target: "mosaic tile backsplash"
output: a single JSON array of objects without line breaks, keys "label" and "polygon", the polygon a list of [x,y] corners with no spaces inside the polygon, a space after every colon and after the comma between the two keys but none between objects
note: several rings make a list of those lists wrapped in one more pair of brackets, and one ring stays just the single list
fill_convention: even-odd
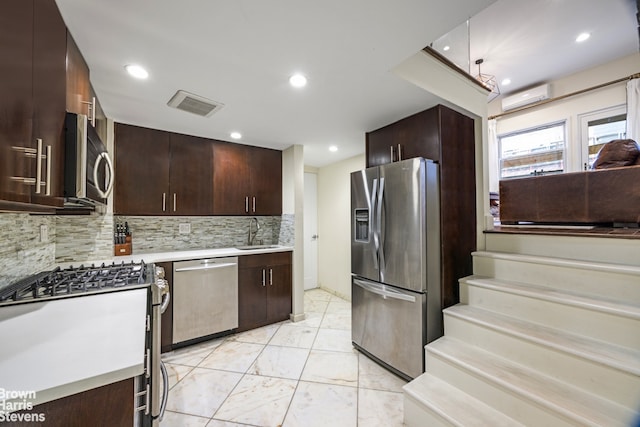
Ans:
[{"label": "mosaic tile backsplash", "polygon": [[[214,216],[204,217],[200,216],[188,217],[115,216],[114,221],[123,223],[127,222],[132,233],[133,249],[134,254],[195,249],[234,247],[248,244],[248,236],[250,217],[224,216]],[[262,216],[257,218],[260,228],[254,240],[254,244],[261,242],[265,244],[276,244],[280,243],[281,223],[281,216]],[[180,234],[180,224],[189,224],[191,230],[189,234]]]},{"label": "mosaic tile backsplash", "polygon": [[[171,251],[231,247],[248,244],[249,217],[229,217],[221,216],[199,217],[158,217],[114,216],[110,214],[101,214],[62,216],[32,215],[20,213],[0,213],[0,288],[24,277],[53,267],[57,264],[78,264],[83,262],[109,259],[113,259],[113,227],[115,222],[127,222],[133,234],[133,254]],[[285,214],[281,216],[257,216],[260,227],[253,243],[294,246],[294,215]],[[180,224],[189,224],[191,231],[188,235],[179,233]],[[48,241],[41,241],[40,230],[42,225],[47,227]]]},{"label": "mosaic tile backsplash", "polygon": [[[50,268],[55,262],[56,220],[55,216],[4,213],[0,213],[0,288],[9,284],[21,278]],[[41,241],[40,236],[40,226],[47,226],[48,241]]]}]

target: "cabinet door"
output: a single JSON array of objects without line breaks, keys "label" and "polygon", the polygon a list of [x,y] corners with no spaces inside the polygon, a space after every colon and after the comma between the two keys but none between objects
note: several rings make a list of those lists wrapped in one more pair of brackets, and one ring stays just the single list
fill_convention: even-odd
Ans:
[{"label": "cabinet door", "polygon": [[257,215],[281,215],[282,211],[282,151],[258,148],[250,148],[251,155],[250,158],[251,188],[250,193],[251,200],[250,213]]},{"label": "cabinet door", "polygon": [[53,0],[39,1],[34,1],[33,84],[34,118],[32,139],[42,139],[43,156],[51,155],[51,158],[36,160],[41,163],[42,179],[39,193],[35,187],[31,203],[55,206],[63,206],[64,164],[64,132],[67,31],[65,24]]},{"label": "cabinet door", "polygon": [[395,124],[393,135],[393,141],[396,152],[396,160],[403,160],[411,158],[420,157],[431,159],[438,162],[440,158],[440,142],[439,123],[438,119],[439,111],[438,107],[436,107],[410,116]]},{"label": "cabinet door", "polygon": [[392,124],[366,134],[366,149],[367,167],[372,167],[393,162],[395,159],[395,152],[393,148],[393,124]]},{"label": "cabinet door", "polygon": [[169,178],[170,196],[167,210],[173,215],[213,215],[213,173],[212,169],[213,143],[207,139],[172,133],[170,137],[171,143],[171,154]]},{"label": "cabinet door", "polygon": [[213,165],[213,172],[214,192],[213,196],[214,212],[217,215],[244,215],[249,213],[250,203],[249,199],[250,167],[248,157],[249,153],[247,147],[242,145],[230,143],[216,142],[214,146]]},{"label": "cabinet door", "polygon": [[69,112],[91,116],[94,111],[90,111],[93,107],[91,103],[92,99],[89,69],[80,51],[71,35],[67,34],[67,74],[66,107]]},{"label": "cabinet door", "polygon": [[263,267],[252,267],[250,268],[239,268],[238,273],[238,302],[239,306],[238,315],[238,331],[243,331],[262,326],[268,323],[267,318],[267,270]]},{"label": "cabinet door", "polygon": [[117,123],[115,127],[115,213],[122,215],[165,215],[170,205],[169,184],[170,139],[169,133],[151,129]]},{"label": "cabinet door", "polygon": [[267,318],[270,323],[281,321],[289,319],[290,314],[292,311],[292,288],[291,265],[277,265],[268,267],[267,313]]},{"label": "cabinet door", "polygon": [[32,96],[33,68],[33,1],[23,0],[3,0],[0,5],[0,55],[3,59],[0,63],[0,139],[0,200],[29,203],[32,186],[15,178],[35,178],[35,157],[27,157],[23,149],[35,148],[31,138],[33,110]]}]

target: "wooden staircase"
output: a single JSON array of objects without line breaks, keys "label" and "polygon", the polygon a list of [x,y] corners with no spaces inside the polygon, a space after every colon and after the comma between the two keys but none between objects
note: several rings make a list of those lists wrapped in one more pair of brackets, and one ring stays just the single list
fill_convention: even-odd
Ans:
[{"label": "wooden staircase", "polygon": [[640,420],[640,244],[635,265],[581,260],[527,253],[488,251],[474,253],[474,275],[460,280],[460,304],[444,310],[445,336],[426,346],[426,373],[406,385],[404,389],[405,425],[413,426],[635,426]]}]

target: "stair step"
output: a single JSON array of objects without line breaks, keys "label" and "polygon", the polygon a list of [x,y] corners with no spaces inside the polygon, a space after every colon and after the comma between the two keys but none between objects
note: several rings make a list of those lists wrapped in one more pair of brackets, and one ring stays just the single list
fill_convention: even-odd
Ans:
[{"label": "stair step", "polygon": [[508,281],[524,282],[540,286],[546,286],[604,298],[640,304],[640,294],[639,290],[640,276],[640,266],[626,265],[539,256],[481,251],[473,252],[474,273]]},{"label": "stair step", "polygon": [[[428,426],[483,427],[489,426],[496,427],[515,427],[523,425],[492,408],[486,404],[428,373],[424,373],[403,387],[404,393],[404,422],[406,426]],[[430,422],[426,423],[427,417],[431,418]]]},{"label": "stair step", "polygon": [[555,378],[568,382],[585,390],[617,402],[633,409],[640,401],[640,351],[612,345],[599,341],[495,313],[476,307],[459,304],[444,310],[445,335],[494,353],[502,357],[524,364]]},{"label": "stair step", "polygon": [[526,425],[552,425],[619,426],[628,426],[634,416],[634,411],[576,388],[511,361],[446,336],[427,345],[427,371],[458,388],[463,388],[468,393],[508,416]]},{"label": "stair step", "polygon": [[640,327],[640,306],[638,305],[581,295],[559,290],[522,283],[508,282],[501,280],[477,276],[471,276],[460,280],[460,298],[463,303],[510,316],[516,317],[553,328],[566,330],[570,332],[640,351],[640,334],[635,333]]}]

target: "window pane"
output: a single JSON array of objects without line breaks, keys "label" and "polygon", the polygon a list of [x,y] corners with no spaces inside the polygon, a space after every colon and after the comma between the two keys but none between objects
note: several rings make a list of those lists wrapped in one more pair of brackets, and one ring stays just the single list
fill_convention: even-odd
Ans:
[{"label": "window pane", "polygon": [[626,138],[626,115],[624,114],[603,119],[591,121],[588,122],[588,133],[589,167],[592,166],[597,154],[604,144],[612,140]]},{"label": "window pane", "polygon": [[501,178],[506,178],[529,175],[538,172],[564,172],[565,123],[560,123],[506,135],[499,137],[500,145],[500,158]]}]

